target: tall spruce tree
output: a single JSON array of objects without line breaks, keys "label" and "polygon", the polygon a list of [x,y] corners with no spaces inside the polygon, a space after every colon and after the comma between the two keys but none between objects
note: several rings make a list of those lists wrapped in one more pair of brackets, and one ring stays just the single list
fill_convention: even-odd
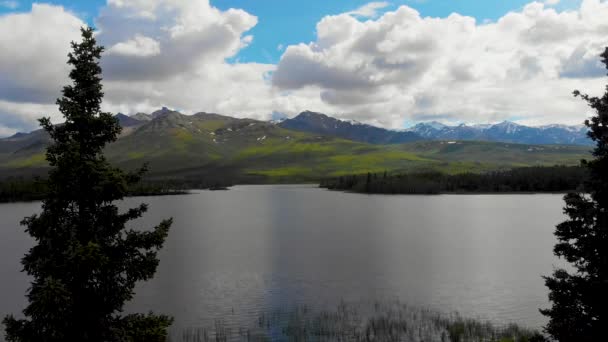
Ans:
[{"label": "tall spruce tree", "polygon": [[29,303],[24,311],[25,319],[19,319],[9,316],[4,319],[7,340],[16,342],[103,341],[165,341],[167,328],[171,323],[171,317],[148,314],[121,315],[124,303],[132,298],[136,282],[151,279],[158,265],[157,252],[162,246],[172,223],[171,219],[163,221],[152,230],[137,231],[124,228],[126,223],[141,216],[147,209],[145,204],[121,213],[113,203],[126,195],[128,185],[138,181],[144,171],[125,173],[109,165],[101,152],[105,145],[116,140],[121,128],[114,116],[99,110],[103,95],[99,62],[103,48],[97,45],[92,28],[82,28],[82,43],[73,43],[68,62],[73,68],[69,75],[74,84],[63,87],[63,97],[56,101],[65,118],[65,124],[53,125],[47,117],[40,120],[41,125],[52,137],[53,143],[47,150],[46,156],[51,168],[48,181],[48,193],[43,201],[41,213],[24,219],[22,223],[37,243],[21,260],[25,270],[33,279],[27,294]]},{"label": "tall spruce tree", "polygon": [[[585,100],[597,114],[585,122],[589,130],[588,136],[597,144],[593,152],[594,159],[590,161],[583,161],[583,166],[589,170],[589,177],[585,183],[583,192],[566,194],[564,212],[569,216],[568,220],[558,225],[555,234],[558,240],[553,252],[573,265],[574,272],[569,272],[563,269],[556,270],[552,277],[545,277],[545,282],[550,291],[549,298],[552,303],[552,308],[540,311],[551,319],[544,330],[558,341],[599,341],[605,339],[608,322],[608,84],[605,93],[602,97],[594,97],[575,91],[574,95]],[[602,55],[602,61],[608,70],[608,47]]]}]

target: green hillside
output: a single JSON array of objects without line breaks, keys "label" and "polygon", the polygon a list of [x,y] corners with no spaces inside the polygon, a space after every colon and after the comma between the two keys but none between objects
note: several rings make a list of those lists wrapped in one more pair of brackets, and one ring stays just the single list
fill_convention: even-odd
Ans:
[{"label": "green hillside", "polygon": [[[174,112],[168,112],[133,129],[126,130],[121,138],[107,148],[106,153],[109,159],[118,166],[134,169],[146,162],[150,165],[150,176],[154,178],[227,178],[237,182],[280,182],[315,181],[324,177],[367,172],[437,170],[449,173],[478,172],[524,166],[561,164],[566,165],[577,165],[580,159],[588,156],[589,147],[552,145],[543,146],[482,142],[466,142],[428,141],[394,145],[374,145],[307,133],[292,131],[267,122],[202,113],[189,116]],[[37,139],[22,137],[0,141],[0,175],[31,173],[33,169],[43,172],[45,166],[44,155],[45,138],[36,132]]]}]

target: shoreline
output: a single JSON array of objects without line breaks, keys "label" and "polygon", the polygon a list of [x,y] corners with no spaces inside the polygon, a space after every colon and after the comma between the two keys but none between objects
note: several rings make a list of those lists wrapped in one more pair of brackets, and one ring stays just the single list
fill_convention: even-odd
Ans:
[{"label": "shoreline", "polygon": [[[553,195],[565,195],[576,190],[552,192],[550,191],[507,191],[485,192],[461,191],[449,192],[427,193],[393,193],[371,192],[359,192],[350,190],[332,189],[321,187],[319,183],[258,183],[248,184],[236,184],[230,187],[219,189],[212,189],[208,188],[204,189],[196,188],[155,193],[149,193],[143,194],[137,193],[126,196],[124,198],[143,197],[192,195],[197,191],[205,190],[208,191],[216,191],[223,192],[230,191],[232,187],[237,186],[300,186],[305,185],[310,187],[327,191],[351,194],[372,196],[376,195],[393,196],[430,196],[453,195],[457,196],[474,195],[542,195],[546,194]],[[41,201],[45,198],[41,197],[39,198],[4,200],[0,200],[0,204],[17,203],[28,203]]]},{"label": "shoreline", "polygon": [[561,195],[565,195],[571,192],[575,192],[577,190],[565,191],[554,192],[546,191],[508,191],[503,192],[499,191],[495,192],[469,192],[465,191],[451,192],[427,193],[396,193],[366,192],[360,192],[348,190],[334,189],[330,189],[322,187],[318,188],[333,192],[339,192],[353,194],[374,196],[375,195],[398,196],[431,196],[452,195],[456,195],[460,196],[465,195],[541,195],[546,194]]},{"label": "shoreline", "polygon": [[[190,189],[188,190],[179,190],[167,192],[160,193],[140,194],[134,194],[126,196],[123,198],[143,197],[166,196],[188,195],[192,195],[192,190],[203,190],[201,189]],[[39,198],[22,199],[8,200],[0,200],[0,204],[21,203],[26,203],[39,202],[44,200],[44,196]]]}]

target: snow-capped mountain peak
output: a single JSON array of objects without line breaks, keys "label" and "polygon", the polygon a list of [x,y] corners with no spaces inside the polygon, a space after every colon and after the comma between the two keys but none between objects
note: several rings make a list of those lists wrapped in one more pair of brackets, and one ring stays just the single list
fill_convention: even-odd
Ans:
[{"label": "snow-capped mountain peak", "polygon": [[532,144],[568,144],[589,145],[591,142],[586,135],[586,130],[584,126],[548,125],[536,127],[522,125],[509,121],[504,121],[494,124],[474,124],[472,125],[462,124],[451,126],[442,124],[438,125],[434,125],[430,123],[420,123],[409,129],[411,132],[416,133],[427,139],[434,140],[470,140],[493,141]]}]

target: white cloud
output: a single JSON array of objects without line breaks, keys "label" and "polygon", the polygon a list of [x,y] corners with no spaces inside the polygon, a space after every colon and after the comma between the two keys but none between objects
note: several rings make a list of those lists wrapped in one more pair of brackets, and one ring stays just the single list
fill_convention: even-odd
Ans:
[{"label": "white cloud", "polygon": [[606,72],[605,66],[603,65],[598,57],[596,52],[601,50],[604,46],[592,43],[592,47],[590,49],[584,44],[579,45],[571,54],[569,57],[563,59],[560,71],[560,76],[566,78],[595,78],[605,76]]},{"label": "white cloud", "polygon": [[5,1],[0,1],[0,7],[4,7],[10,9],[15,9],[20,6],[19,5],[18,1],[10,0],[3,0]]},{"label": "white cloud", "polygon": [[51,117],[53,122],[61,122],[61,117],[58,113],[57,106],[53,104],[21,103],[0,100],[0,136],[4,136],[16,133],[17,131],[26,132],[40,128],[36,119],[43,117]]},{"label": "white cloud", "polygon": [[[251,44],[255,37],[246,33],[257,24],[257,18],[243,10],[233,9],[222,11],[210,5],[209,1],[169,0],[140,1],[111,0],[96,21],[101,31],[98,37],[101,43],[112,47],[103,58],[106,97],[104,107],[112,111],[132,112],[137,111],[152,111],[163,105],[178,108],[187,113],[206,111],[261,118],[268,118],[275,106],[276,90],[269,85],[268,74],[276,67],[270,64],[242,63],[231,64],[226,61]],[[155,53],[146,53],[144,59],[132,53],[116,54],[116,48],[124,42],[130,47],[134,45],[132,36],[153,37],[155,44],[149,44],[153,49],[133,49],[128,51],[150,50]]]},{"label": "white cloud", "polygon": [[[271,114],[276,102],[275,90],[270,86],[268,75],[276,66],[265,64],[228,64],[226,59],[234,56],[253,41],[253,37],[245,33],[257,23],[256,17],[237,9],[222,11],[211,6],[208,1],[170,0],[110,0],[94,21],[99,30],[96,37],[101,44],[108,47],[102,60],[105,96],[103,106],[105,110],[128,112],[154,110],[163,105],[183,109],[187,114],[202,110],[265,118]],[[68,83],[69,67],[66,63],[70,40],[79,40],[79,28],[85,24],[73,14],[58,6],[35,4],[30,12],[0,16],[0,49],[11,52],[0,54],[0,126],[4,132],[37,128],[36,118],[47,115],[60,119],[54,101],[60,94],[61,87]]]},{"label": "white cloud", "polygon": [[5,15],[0,17],[0,80],[0,100],[19,102],[52,103],[59,93],[61,85],[65,83],[69,69],[66,64],[70,41],[79,38],[79,28],[85,23],[60,7],[40,4],[33,4],[31,12]]},{"label": "white cloud", "polygon": [[[398,129],[406,121],[442,118],[447,121],[486,122],[517,118],[524,123],[580,123],[589,112],[585,104],[570,95],[572,90],[601,91],[606,81],[596,55],[608,44],[608,1],[583,0],[579,8],[561,12],[541,2],[534,2],[493,22],[481,23],[472,18],[454,14],[445,18],[424,18],[412,8],[403,6],[374,18],[380,8],[379,3],[366,9],[323,18],[317,25],[317,36],[314,42],[284,46],[284,53],[278,65],[271,64],[228,62],[256,39],[247,32],[258,23],[256,17],[239,9],[219,10],[205,0],[110,0],[95,19],[98,41],[108,48],[102,60],[105,96],[103,108],[115,112],[152,111],[163,105],[180,109],[187,113],[204,111],[266,119],[276,112],[292,115],[307,109]],[[29,12],[0,15],[0,66],[0,134],[37,127],[36,118],[47,114],[59,120],[54,102],[68,79],[67,54],[70,40],[79,40],[79,27],[85,24],[75,15],[59,6],[35,4]]]},{"label": "white cloud", "polygon": [[159,42],[151,38],[137,34],[134,38],[123,42],[118,43],[109,48],[106,53],[111,54],[127,56],[146,57],[159,55],[161,51]]},{"label": "white cloud", "polygon": [[8,137],[18,132],[15,128],[8,127],[2,126],[0,123],[0,137]]},{"label": "white cloud", "polygon": [[[203,65],[214,63],[225,63],[225,59],[234,56],[243,48],[249,45],[253,38],[244,33],[257,24],[257,18],[242,10],[232,9],[221,11],[211,6],[207,0],[194,1],[186,0],[110,0],[95,22],[101,30],[99,40],[103,45],[112,46],[102,61],[106,79],[127,81],[140,80],[162,80],[183,73],[193,73]],[[146,59],[133,54],[141,48],[132,49],[137,45],[147,45]],[[152,37],[138,43],[133,39],[135,35],[142,37]],[[116,54],[114,48],[119,48],[133,53]]]},{"label": "white cloud", "polygon": [[375,18],[379,15],[379,11],[391,5],[389,2],[371,2],[367,4],[360,7],[355,10],[346,13],[346,14],[357,17],[366,18]]},{"label": "white cloud", "polygon": [[580,123],[590,113],[585,104],[571,96],[572,89],[582,88],[592,92],[601,90],[606,71],[599,68],[599,54],[607,44],[608,25],[605,20],[608,15],[608,1],[584,0],[579,9],[560,12],[539,2],[530,3],[520,11],[508,13],[495,22],[479,24],[474,18],[453,14],[446,18],[425,18],[412,8],[404,6],[384,14],[376,20],[359,21],[348,13],[323,18],[317,25],[317,38],[315,42],[288,46],[274,74],[273,83],[278,89],[296,94],[299,90],[316,91],[330,113],[342,113],[343,117],[395,127],[402,127],[404,121],[438,117],[456,121],[485,122],[514,118],[527,123],[545,123],[549,122]]},{"label": "white cloud", "polygon": [[79,28],[85,23],[60,7],[35,3],[29,13],[6,14],[0,17],[0,52],[0,87],[0,134],[7,135],[19,131],[28,131],[38,127],[36,119],[43,116],[50,116],[56,121],[61,118],[54,103],[60,93],[62,85],[67,83],[69,69],[66,63],[70,40],[79,39]]}]

